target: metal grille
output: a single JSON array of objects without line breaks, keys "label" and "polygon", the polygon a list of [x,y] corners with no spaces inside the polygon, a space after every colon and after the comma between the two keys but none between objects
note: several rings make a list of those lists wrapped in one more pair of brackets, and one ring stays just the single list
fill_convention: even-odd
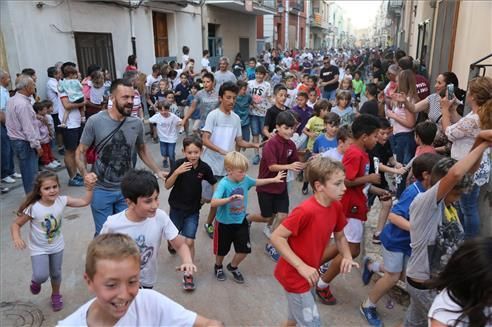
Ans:
[{"label": "metal grille", "polygon": [[112,35],[109,33],[95,33],[75,32],[74,34],[77,58],[79,69],[82,75],[85,76],[88,66],[95,64],[99,65],[103,68],[107,68],[111,74],[112,78],[116,78],[116,73],[113,49]]}]

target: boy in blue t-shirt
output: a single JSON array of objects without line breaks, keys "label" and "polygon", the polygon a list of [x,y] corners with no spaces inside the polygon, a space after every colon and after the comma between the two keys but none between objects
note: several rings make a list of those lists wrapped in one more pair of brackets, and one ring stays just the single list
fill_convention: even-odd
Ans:
[{"label": "boy in blue t-shirt", "polygon": [[390,222],[386,224],[380,235],[380,239],[382,243],[382,248],[383,264],[371,261],[369,257],[364,257],[362,278],[364,285],[368,284],[374,272],[384,271],[383,277],[378,280],[370,291],[367,298],[361,305],[360,310],[363,314],[371,326],[383,326],[376,310],[376,303],[394,286],[404,273],[406,269],[406,264],[411,254],[410,241],[410,224],[409,220],[410,206],[414,199],[421,193],[426,191],[431,185],[431,172],[433,167],[443,156],[427,153],[418,157],[413,161],[412,168],[417,181],[406,188],[403,193],[398,203],[394,205],[388,217]]},{"label": "boy in blue t-shirt", "polygon": [[324,118],[325,131],[324,134],[319,135],[315,140],[313,147],[313,153],[322,153],[327,151],[338,146],[337,137],[336,138],[340,123],[340,118],[337,114],[329,112]]},{"label": "boy in blue t-shirt", "polygon": [[231,272],[234,280],[238,283],[244,283],[244,278],[238,268],[238,266],[246,257],[251,251],[248,220],[252,221],[256,219],[246,213],[249,189],[253,187],[273,183],[282,183],[286,175],[285,171],[280,171],[274,178],[258,179],[254,179],[246,175],[249,164],[247,158],[239,152],[234,151],[227,154],[224,158],[224,167],[227,172],[227,176],[220,181],[213,195],[211,202],[211,207],[218,207],[214,229],[214,252],[216,259],[214,270],[217,280],[225,282],[226,278],[222,265],[224,258],[228,253],[233,243],[236,253],[231,262],[227,265],[227,269]]},{"label": "boy in blue t-shirt", "polygon": [[[242,136],[245,141],[250,142],[250,108],[252,104],[252,96],[247,92],[248,86],[247,82],[241,80],[237,82],[239,90],[234,107],[233,111],[240,117],[241,123]],[[242,149],[246,149],[240,147],[236,144],[236,151],[240,151]]]}]

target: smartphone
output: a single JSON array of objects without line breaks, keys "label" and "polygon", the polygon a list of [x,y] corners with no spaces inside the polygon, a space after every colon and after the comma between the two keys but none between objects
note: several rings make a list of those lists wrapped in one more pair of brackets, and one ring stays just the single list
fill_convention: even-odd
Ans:
[{"label": "smartphone", "polygon": [[447,84],[448,100],[452,100],[455,96],[454,91],[454,84]]}]

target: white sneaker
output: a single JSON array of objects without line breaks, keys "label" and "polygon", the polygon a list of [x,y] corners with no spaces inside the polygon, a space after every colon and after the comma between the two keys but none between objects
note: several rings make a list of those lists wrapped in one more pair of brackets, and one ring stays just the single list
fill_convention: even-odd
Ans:
[{"label": "white sneaker", "polygon": [[1,180],[5,183],[7,183],[11,184],[16,182],[16,180],[10,176],[8,176],[4,178]]},{"label": "white sneaker", "polygon": [[50,169],[54,169],[57,168],[56,164],[53,162],[50,163],[46,165],[44,165],[44,168]]},{"label": "white sneaker", "polygon": [[61,163],[55,160],[50,163],[50,164],[54,166],[54,168],[57,168],[61,166]]},{"label": "white sneaker", "polygon": [[9,177],[20,179],[21,177],[22,179],[22,175],[16,172],[14,173]]},{"label": "white sneaker", "polygon": [[263,230],[264,235],[269,239],[271,238],[272,231],[271,230],[270,226],[266,225],[265,226]]}]

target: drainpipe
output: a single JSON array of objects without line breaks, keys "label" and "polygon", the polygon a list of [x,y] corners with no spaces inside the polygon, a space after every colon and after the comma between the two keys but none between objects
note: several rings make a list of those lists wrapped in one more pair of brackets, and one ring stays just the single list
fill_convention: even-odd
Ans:
[{"label": "drainpipe", "polygon": [[289,48],[289,42],[288,38],[289,26],[289,0],[286,0],[285,3],[285,41],[284,39],[285,45],[284,50],[290,49]]},{"label": "drainpipe", "polygon": [[131,36],[132,52],[132,53],[135,57],[136,55],[136,39],[134,30],[133,15],[133,8],[129,8],[130,29]]}]

